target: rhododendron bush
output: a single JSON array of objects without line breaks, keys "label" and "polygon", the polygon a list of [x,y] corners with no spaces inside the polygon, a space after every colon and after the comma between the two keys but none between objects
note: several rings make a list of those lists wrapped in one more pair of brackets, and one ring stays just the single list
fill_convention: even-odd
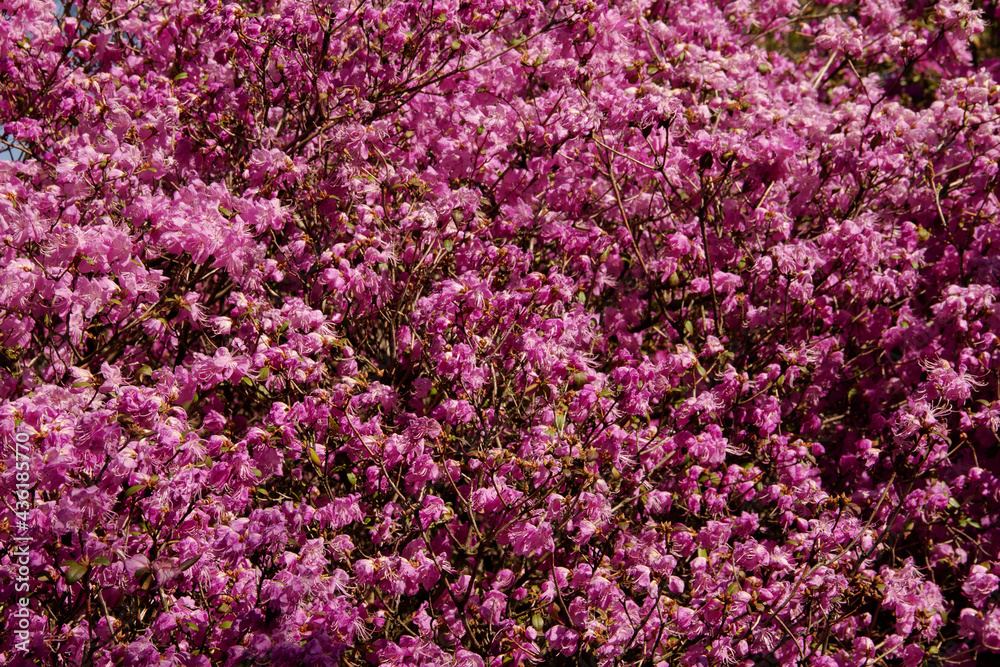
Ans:
[{"label": "rhododendron bush", "polygon": [[133,665],[810,665],[987,665],[1000,651],[1000,223],[1000,65],[994,2],[940,1],[273,0],[223,4],[214,0],[0,0],[0,434],[0,611],[0,664]]}]

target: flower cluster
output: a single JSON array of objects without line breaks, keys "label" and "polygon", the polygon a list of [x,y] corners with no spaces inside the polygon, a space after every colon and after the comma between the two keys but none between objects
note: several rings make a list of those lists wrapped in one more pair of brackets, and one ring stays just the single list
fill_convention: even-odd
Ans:
[{"label": "flower cluster", "polygon": [[[12,614],[0,613],[0,665],[352,665],[490,667],[533,665],[968,665],[1000,648],[1000,62],[994,1],[500,0],[0,0],[0,432],[0,494],[9,499],[17,486],[13,435],[29,434],[33,483],[30,517],[30,655],[15,647]],[[13,510],[0,509],[0,612],[17,607]]]}]

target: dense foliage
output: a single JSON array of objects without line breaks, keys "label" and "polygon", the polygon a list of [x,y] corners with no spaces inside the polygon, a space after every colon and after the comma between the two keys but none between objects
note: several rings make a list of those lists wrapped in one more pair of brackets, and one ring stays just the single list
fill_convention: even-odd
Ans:
[{"label": "dense foliage", "polygon": [[[999,83],[993,4],[939,1],[288,0],[223,4],[214,0],[0,0],[0,253],[0,430],[3,440],[0,525],[0,664],[135,665],[811,665],[965,665],[1000,651],[1000,314]],[[30,651],[15,646],[15,434],[30,436]]]}]

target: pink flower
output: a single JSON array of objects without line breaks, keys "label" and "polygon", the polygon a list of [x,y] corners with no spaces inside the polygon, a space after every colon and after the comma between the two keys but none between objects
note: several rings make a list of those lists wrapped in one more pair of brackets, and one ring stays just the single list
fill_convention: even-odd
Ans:
[{"label": "pink flower", "polygon": [[526,523],[515,527],[510,530],[507,538],[513,547],[514,553],[526,556],[531,555],[536,557],[549,552],[554,548],[552,525],[546,522],[541,522],[537,525]]},{"label": "pink flower", "polygon": [[579,637],[579,633],[571,628],[559,625],[556,625],[549,628],[545,635],[546,640],[553,651],[557,651],[564,655],[572,655],[576,650]]},{"label": "pink flower", "polygon": [[986,599],[990,597],[1000,586],[1000,578],[991,572],[984,566],[979,563],[973,566],[962,587],[962,591],[975,607],[980,609],[984,606]]}]

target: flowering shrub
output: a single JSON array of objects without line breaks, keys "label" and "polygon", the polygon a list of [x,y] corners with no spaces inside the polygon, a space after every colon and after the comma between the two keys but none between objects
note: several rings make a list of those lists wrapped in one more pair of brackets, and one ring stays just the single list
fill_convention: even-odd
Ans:
[{"label": "flowering shrub", "polygon": [[[779,665],[974,664],[978,655],[1000,652],[1000,310],[999,67],[993,2],[814,1],[282,0],[221,5],[213,0],[0,0],[0,121],[7,160],[0,162],[0,433],[2,664],[135,665]],[[31,482],[29,593],[16,592],[14,434],[29,434]],[[12,609],[28,594],[30,641],[18,646]]]}]

